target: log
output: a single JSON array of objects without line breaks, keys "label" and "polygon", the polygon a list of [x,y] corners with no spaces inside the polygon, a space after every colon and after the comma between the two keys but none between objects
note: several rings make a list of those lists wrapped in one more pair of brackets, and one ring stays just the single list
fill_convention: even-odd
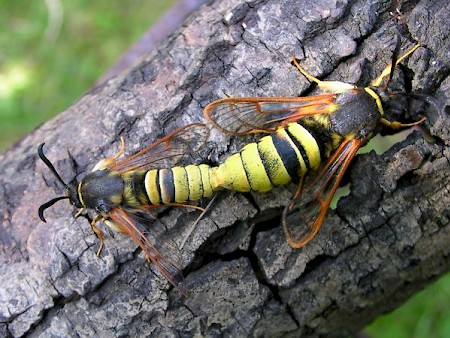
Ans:
[{"label": "log", "polygon": [[[191,15],[186,22],[132,69],[91,90],[68,109],[33,132],[0,156],[0,217],[1,221],[0,336],[77,336],[88,337],[133,336],[319,336],[342,337],[360,330],[376,317],[395,308],[449,269],[450,239],[449,213],[450,141],[449,102],[445,94],[449,91],[450,39],[450,6],[446,0],[402,2],[400,19],[388,13],[393,9],[385,1],[246,1],[212,1]],[[403,97],[400,111],[386,115],[392,120],[417,120],[420,109],[427,118],[425,133],[415,131],[382,154],[359,154],[348,172],[349,192],[328,215],[318,235],[304,249],[290,249],[280,227],[280,213],[296,187],[283,187],[266,194],[221,193],[179,254],[190,294],[185,298],[150,267],[135,243],[122,235],[106,231],[105,246],[99,258],[95,255],[99,244],[85,217],[74,218],[75,209],[62,201],[47,211],[47,224],[38,219],[37,207],[63,190],[36,155],[37,145],[46,141],[46,153],[66,181],[84,176],[98,160],[118,152],[119,136],[123,136],[130,154],[182,125],[203,120],[202,109],[211,101],[228,96],[297,96],[311,88],[290,63],[289,58],[294,54],[308,71],[318,77],[366,85],[391,61],[399,30],[404,48],[415,40],[423,45],[402,66],[391,83],[396,88],[430,95],[433,104],[419,104]],[[198,161],[219,162],[250,141],[244,137],[227,137],[215,131],[198,156]],[[179,244],[199,212],[186,208],[162,208],[158,217],[169,229],[166,236]]]}]

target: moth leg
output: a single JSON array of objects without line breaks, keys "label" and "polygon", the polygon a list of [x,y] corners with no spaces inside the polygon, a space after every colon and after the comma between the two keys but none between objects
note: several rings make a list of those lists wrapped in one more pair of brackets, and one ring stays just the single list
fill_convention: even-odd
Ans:
[{"label": "moth leg", "polygon": [[383,124],[393,129],[397,129],[410,127],[419,125],[426,121],[426,118],[422,118],[421,120],[411,123],[406,123],[406,124],[395,121],[390,121],[386,119],[382,118],[381,117],[380,122]]},{"label": "moth leg", "polygon": [[188,239],[191,235],[195,229],[199,221],[201,220],[211,207],[215,200],[217,196],[217,194],[216,193],[212,199],[211,199],[207,205],[203,210],[199,216],[192,225],[183,239],[181,243],[180,248],[183,249]]},{"label": "moth leg", "polygon": [[82,213],[84,210],[84,208],[81,208],[75,213],[74,218],[78,218]]},{"label": "moth leg", "polygon": [[194,205],[190,204],[180,203],[172,202],[174,203],[164,203],[164,206],[181,207],[191,208],[194,209],[201,211],[202,213],[205,212],[205,209],[199,206]]},{"label": "moth leg", "polygon": [[291,57],[291,62],[295,65],[302,75],[304,75],[309,81],[317,84],[319,88],[336,94],[345,92],[349,90],[356,89],[356,86],[348,83],[337,81],[322,81],[316,78],[310,74],[303,68],[299,64],[295,57]]},{"label": "moth leg", "polygon": [[100,243],[98,250],[96,254],[98,256],[99,256],[102,250],[104,243],[104,235],[102,231],[96,226],[96,223],[102,219],[103,219],[103,216],[99,215],[97,215],[92,221],[90,224],[92,230],[98,239],[99,239]]},{"label": "moth leg", "polygon": [[118,152],[112,157],[106,158],[99,161],[94,167],[92,171],[95,172],[93,171],[101,170],[106,168],[112,164],[115,163],[118,158],[124,153],[125,149],[125,144],[124,139],[121,135],[120,139],[121,141],[121,146]]}]

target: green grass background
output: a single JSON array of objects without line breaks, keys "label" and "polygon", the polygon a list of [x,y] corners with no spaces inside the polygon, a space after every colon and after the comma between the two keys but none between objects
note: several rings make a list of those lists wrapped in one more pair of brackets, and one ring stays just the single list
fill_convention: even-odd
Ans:
[{"label": "green grass background", "polygon": [[86,0],[0,0],[0,152],[37,126],[65,109],[86,91],[91,88],[97,79],[116,62],[115,61],[176,1],[145,0],[130,0],[126,1],[112,0],[90,1]]},{"label": "green grass background", "polygon": [[[131,0],[126,1],[112,0],[99,0],[95,1],[81,0],[35,0],[0,0],[0,151],[2,151],[39,125],[65,109],[86,91],[90,89],[96,81],[175,1],[149,0],[145,1]],[[447,275],[412,298],[403,306],[392,313],[377,320],[365,329],[365,333],[374,338],[389,338],[450,337],[450,275]],[[55,14],[52,20],[48,18]]]}]

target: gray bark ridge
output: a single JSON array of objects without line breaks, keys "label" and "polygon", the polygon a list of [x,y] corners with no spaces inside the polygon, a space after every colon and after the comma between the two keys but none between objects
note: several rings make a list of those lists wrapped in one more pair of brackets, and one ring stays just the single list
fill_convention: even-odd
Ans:
[{"label": "gray bark ridge", "polygon": [[[293,250],[287,245],[279,225],[279,213],[291,196],[293,187],[281,188],[267,194],[222,194],[189,239],[181,254],[190,295],[184,298],[149,267],[135,243],[119,234],[106,232],[105,247],[100,257],[95,256],[98,244],[85,218],[73,218],[74,209],[62,201],[46,212],[48,223],[42,224],[37,215],[37,206],[62,192],[44,165],[37,159],[36,146],[45,141],[47,154],[66,181],[76,176],[80,179],[98,160],[117,152],[119,135],[125,136],[128,153],[132,153],[179,126],[202,119],[202,110],[210,101],[227,96],[297,96],[310,86],[289,63],[290,56],[295,55],[309,72],[321,78],[334,79],[365,85],[379,73],[391,59],[396,39],[396,29],[387,4],[381,1],[247,1],[229,0],[210,3],[188,18],[185,24],[131,70],[88,93],[66,111],[33,132],[0,157],[0,217],[1,221],[0,330],[2,336],[80,336],[84,337],[141,336],[344,336],[360,329],[376,317],[398,306],[410,296],[448,270],[450,248],[449,213],[450,141],[447,93],[450,86],[448,78],[450,61],[449,23],[450,7],[447,1],[405,2],[402,11],[404,25],[412,36],[425,46],[412,55],[393,82],[401,90],[408,84],[413,91],[433,95],[437,106],[426,111],[427,125],[431,138],[415,132],[380,156],[374,153],[359,155],[349,171],[350,193],[329,213],[317,237],[303,249]],[[158,219],[169,227],[168,236],[179,243],[198,214],[193,209],[173,208],[162,210]],[[215,131],[198,160],[221,161],[247,142],[245,138],[228,138]],[[413,112],[416,105],[405,106],[400,116],[388,115],[391,120],[408,117],[405,112]]]}]

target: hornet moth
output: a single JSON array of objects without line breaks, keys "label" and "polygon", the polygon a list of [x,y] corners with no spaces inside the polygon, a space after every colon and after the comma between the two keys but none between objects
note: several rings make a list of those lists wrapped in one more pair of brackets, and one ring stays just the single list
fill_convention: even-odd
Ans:
[{"label": "hornet moth", "polygon": [[[345,172],[356,153],[376,132],[376,128],[380,123],[395,128],[408,127],[422,123],[425,119],[409,124],[388,121],[384,118],[383,102],[391,97],[382,83],[385,77],[392,74],[396,66],[417,49],[419,44],[387,66],[383,72],[366,87],[359,87],[343,82],[319,80],[305,71],[293,57],[293,62],[302,75],[327,93],[304,97],[267,97],[225,98],[211,103],[204,110],[205,117],[215,128],[232,135],[263,133],[259,141],[250,143],[218,165],[212,166],[206,164],[182,166],[178,164],[195,157],[196,152],[209,136],[209,127],[201,123],[192,123],[176,130],[133,155],[119,159],[124,151],[123,138],[121,150],[113,157],[102,160],[79,182],[65,183],[43,152],[44,143],[39,146],[38,155],[66,190],[66,195],[54,198],[39,207],[39,217],[45,222],[44,211],[59,200],[67,199],[77,208],[94,210],[97,215],[91,223],[92,230],[100,240],[99,255],[103,245],[103,233],[96,225],[98,221],[103,221],[114,230],[128,235],[139,245],[148,261],[154,264],[163,276],[183,294],[188,292],[179,267],[174,260],[174,248],[162,239],[161,232],[148,222],[146,215],[150,209],[160,206],[189,206],[189,202],[211,197],[215,192],[225,189],[240,192],[266,192],[278,186],[294,182],[298,185],[294,196],[282,213],[282,225],[288,243],[295,248],[303,247],[316,235],[324,219],[333,196]],[[305,184],[305,177],[311,173],[312,179],[311,183]]]}]

